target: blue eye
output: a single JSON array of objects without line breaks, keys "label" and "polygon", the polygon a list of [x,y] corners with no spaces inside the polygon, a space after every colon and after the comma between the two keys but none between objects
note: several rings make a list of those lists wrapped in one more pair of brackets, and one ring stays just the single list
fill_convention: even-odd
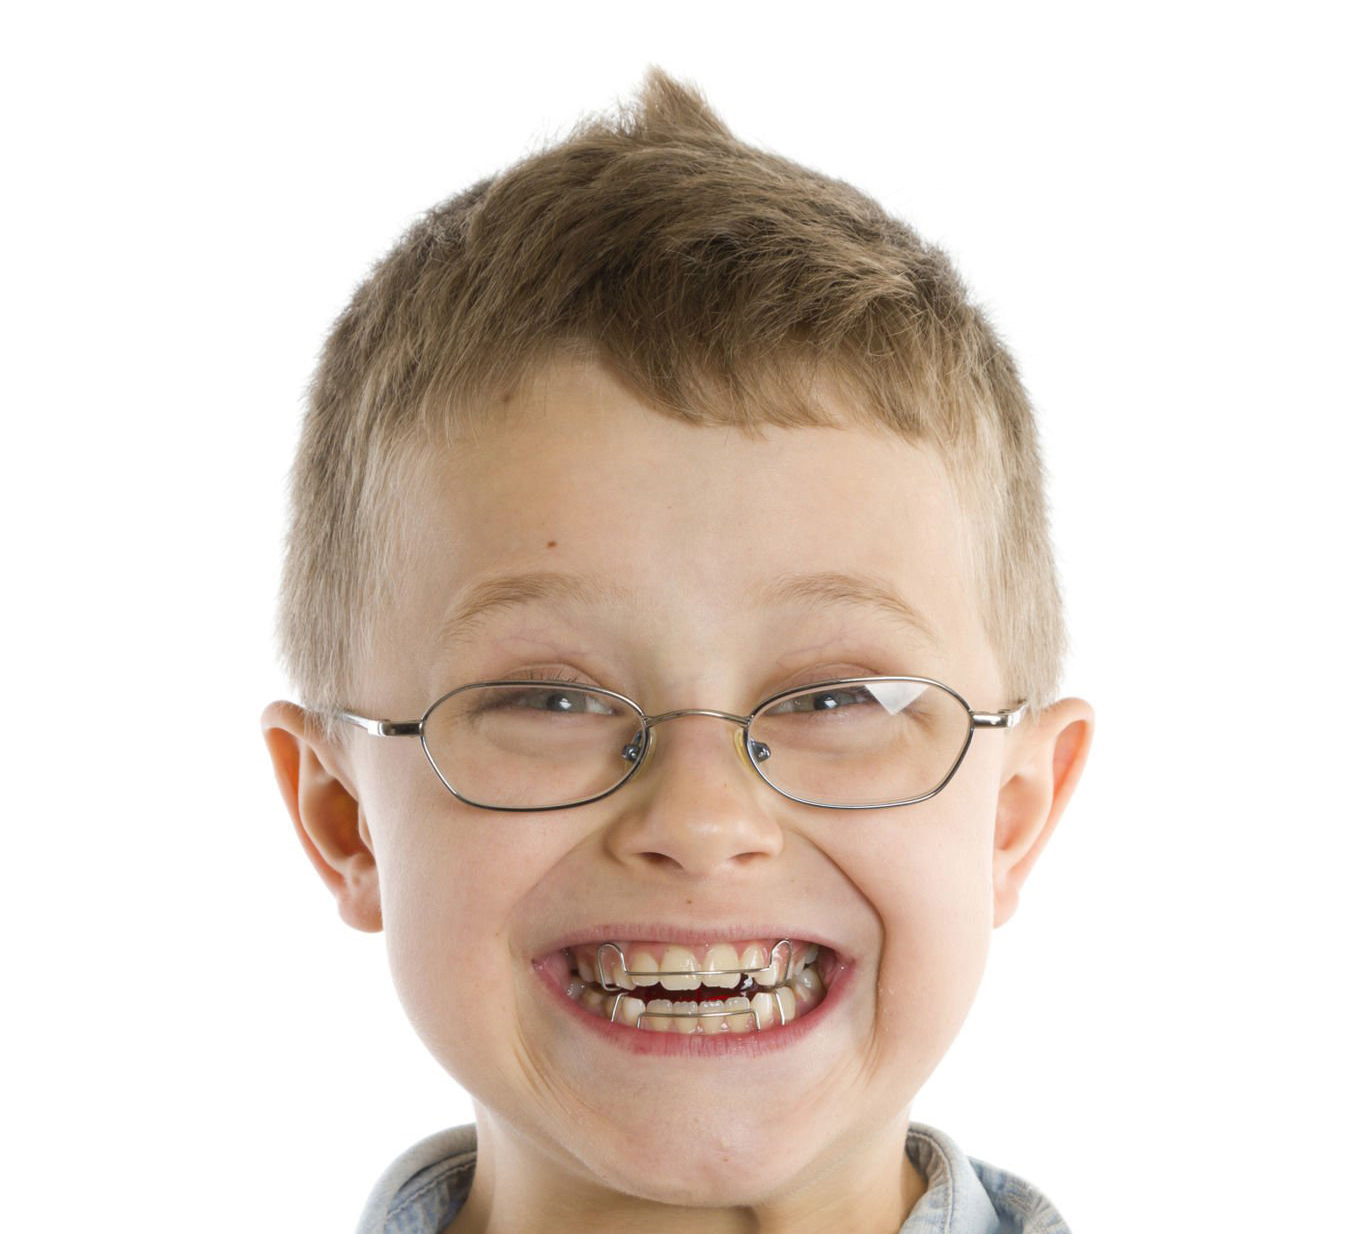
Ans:
[{"label": "blue eye", "polygon": [[871,691],[864,687],[835,687],[827,690],[811,691],[786,700],[765,714],[772,715],[839,711],[862,705],[876,705],[876,701]]},{"label": "blue eye", "polygon": [[593,696],[575,691],[557,691],[535,692],[524,695],[521,700],[521,705],[564,714],[577,712],[604,711],[599,705],[599,700]]},{"label": "blue eye", "polygon": [[486,710],[516,710],[535,711],[557,716],[584,715],[612,716],[617,713],[607,698],[583,689],[566,689],[559,686],[504,687],[482,702],[480,708]]}]

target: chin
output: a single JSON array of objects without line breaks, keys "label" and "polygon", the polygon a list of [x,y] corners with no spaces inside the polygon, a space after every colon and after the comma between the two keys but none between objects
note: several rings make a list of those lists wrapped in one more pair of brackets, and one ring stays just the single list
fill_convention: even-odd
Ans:
[{"label": "chin", "polygon": [[[810,1146],[782,1127],[753,1126],[727,1118],[727,1111],[709,1110],[685,1119],[654,1118],[645,1130],[628,1130],[604,1150],[588,1155],[587,1166],[610,1187],[652,1202],[692,1207],[750,1206],[790,1189],[811,1156]],[[752,1094],[736,1094],[731,1100],[753,1102]]]}]

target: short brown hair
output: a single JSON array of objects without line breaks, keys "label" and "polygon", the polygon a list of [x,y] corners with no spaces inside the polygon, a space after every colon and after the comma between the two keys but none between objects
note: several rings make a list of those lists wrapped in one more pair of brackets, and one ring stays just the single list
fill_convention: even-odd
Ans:
[{"label": "short brown hair", "polygon": [[352,706],[358,665],[371,649],[375,618],[392,596],[391,567],[399,459],[463,429],[561,352],[597,359],[658,411],[691,422],[756,427],[839,423],[819,402],[822,381],[844,394],[857,417],[936,448],[973,519],[976,585],[989,637],[1010,695],[1040,709],[1055,698],[1064,641],[1062,611],[1048,531],[1035,423],[1011,357],[967,295],[948,258],[853,187],[736,140],[696,91],[653,69],[633,105],[578,126],[568,138],[431,209],[375,267],[330,332],[315,376],[292,479],[292,515],[278,623],[283,659],[308,707]]}]

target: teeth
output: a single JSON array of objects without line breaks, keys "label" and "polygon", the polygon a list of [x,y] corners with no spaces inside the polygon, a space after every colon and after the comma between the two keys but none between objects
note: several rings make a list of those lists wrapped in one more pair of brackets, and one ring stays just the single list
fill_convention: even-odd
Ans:
[{"label": "teeth", "polygon": [[615,1018],[619,1021],[633,1027],[638,1027],[639,1018],[643,1013],[644,1005],[641,999],[619,995],[619,1011]]},{"label": "teeth", "polygon": [[678,1014],[674,1020],[675,1031],[690,1034],[695,1032],[699,1024],[695,1014],[699,1009],[698,1003],[694,1001],[675,1001],[671,1010]]},{"label": "teeth", "polygon": [[726,1017],[722,1014],[726,1009],[725,1000],[705,1000],[698,1004],[699,1011],[705,1014],[697,1022],[700,1031],[704,1033],[719,1033],[728,1031],[728,1025]]},{"label": "teeth", "polygon": [[[703,966],[705,970],[736,970],[740,968],[740,960],[734,948],[727,944],[718,944],[708,949]],[[711,987],[734,988],[742,981],[740,972],[730,971],[722,975],[710,975],[703,978],[704,984]]]},{"label": "teeth", "polygon": [[[750,1015],[750,1000],[744,996],[737,996],[723,1001],[728,1014],[726,1022],[733,1033],[744,1033],[753,1030],[755,1026],[753,1016]],[[731,1014],[736,1012],[740,1012],[748,1014]]]},{"label": "teeth", "polygon": [[761,991],[750,1000],[750,1005],[756,1022],[762,1030],[776,1025],[774,997],[769,992]]},{"label": "teeth", "polygon": [[675,991],[686,991],[698,988],[701,979],[694,975],[698,968],[694,954],[689,949],[679,946],[669,946],[665,949],[660,970],[669,974],[681,974],[664,976],[659,980],[664,989]]},{"label": "teeth", "polygon": [[[595,967],[601,984],[628,990],[635,988],[635,981],[625,970],[623,958],[625,945],[621,943],[614,947],[606,947],[596,952]],[[579,972],[582,964],[579,958]]]},{"label": "teeth", "polygon": [[[700,962],[689,947],[668,946],[659,958],[649,951],[639,952],[628,962],[628,974],[612,949],[573,957],[577,972],[567,981],[566,994],[588,1012],[622,1026],[656,1033],[704,1034],[747,1033],[788,1025],[821,1004],[826,989],[815,963],[821,951],[815,944],[790,957],[788,945],[770,953],[758,943],[746,947],[740,955],[727,943],[714,943]],[[623,992],[660,983],[668,991],[692,991],[702,984],[731,989],[748,977],[754,986],[745,994],[719,999],[654,999],[645,1004],[641,997]],[[725,971],[719,976],[695,976],[715,969]],[[668,971],[675,976],[657,977]]]},{"label": "teeth", "polygon": [[762,946],[755,944],[745,948],[740,959],[740,966],[742,971],[754,975],[764,969],[768,962],[768,954]]},{"label": "teeth", "polygon": [[787,957],[785,948],[770,955],[764,967],[758,971],[752,973],[757,986],[764,988],[772,988],[778,986],[784,979],[784,969]]},{"label": "teeth", "polygon": [[807,966],[790,983],[790,987],[803,1011],[807,1010],[821,1001],[824,993],[823,983],[815,967]]},{"label": "teeth", "polygon": [[631,958],[626,957],[629,972],[636,986],[647,987],[657,984],[660,979],[654,975],[660,967],[655,957],[649,951],[639,951]]},{"label": "teeth", "polygon": [[803,952],[795,952],[789,974],[789,978],[796,978],[807,966],[815,963],[819,955],[819,945],[811,944]]},{"label": "teeth", "polygon": [[655,1031],[672,1031],[673,1022],[668,1016],[674,1008],[670,999],[657,999],[647,1003],[647,1014],[643,1019],[643,1028]]}]

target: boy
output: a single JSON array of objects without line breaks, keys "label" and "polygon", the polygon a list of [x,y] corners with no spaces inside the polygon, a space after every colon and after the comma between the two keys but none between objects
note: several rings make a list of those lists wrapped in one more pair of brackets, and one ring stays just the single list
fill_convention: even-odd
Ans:
[{"label": "boy", "polygon": [[386,932],[395,986],[426,1046],[475,1099],[476,1125],[432,1136],[393,1164],[371,1194],[361,1231],[849,1231],[859,1234],[1065,1230],[1053,1207],[1023,1181],[968,1158],[941,1132],[909,1124],[910,1102],[955,1036],[975,994],[992,928],[1007,919],[1083,768],[1094,717],[1082,700],[1053,701],[1063,638],[1032,417],[1010,361],[942,257],[853,189],[737,142],[695,93],[653,72],[635,109],[599,122],[431,211],[376,268],[333,329],[317,373],[297,464],[281,620],[282,646],[307,707],[275,702],[264,714],[265,737],[300,840],[350,926]]}]

